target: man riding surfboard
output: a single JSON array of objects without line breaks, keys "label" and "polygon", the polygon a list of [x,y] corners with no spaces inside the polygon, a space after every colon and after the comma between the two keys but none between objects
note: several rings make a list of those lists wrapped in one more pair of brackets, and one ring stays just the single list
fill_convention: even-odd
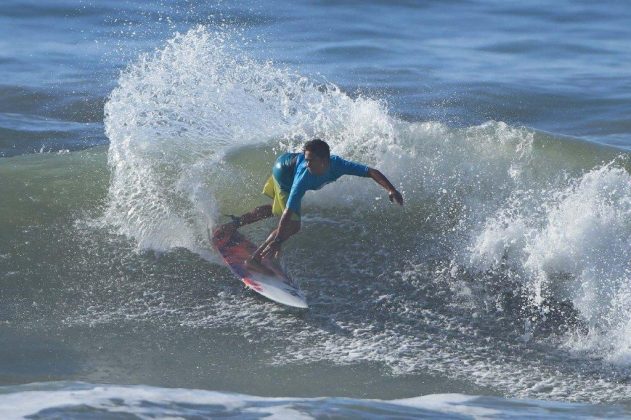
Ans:
[{"label": "man riding surfboard", "polygon": [[273,167],[272,174],[265,183],[263,193],[274,201],[270,204],[260,206],[239,217],[233,217],[233,221],[223,226],[222,229],[235,230],[242,226],[273,216],[281,216],[278,225],[247,261],[248,268],[264,272],[269,270],[261,264],[261,259],[269,256],[278,258],[282,243],[300,230],[301,201],[306,191],[319,189],[326,184],[336,181],[343,175],[351,175],[371,178],[381,186],[387,190],[391,201],[403,206],[403,197],[381,172],[373,168],[330,154],[330,149],[327,143],[319,139],[314,139],[304,144],[302,153],[284,153],[278,157]]}]

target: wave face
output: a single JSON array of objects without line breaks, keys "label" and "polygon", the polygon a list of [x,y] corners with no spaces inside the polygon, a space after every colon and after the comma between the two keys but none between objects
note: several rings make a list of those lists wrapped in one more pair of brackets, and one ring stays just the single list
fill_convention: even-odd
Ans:
[{"label": "wave face", "polygon": [[[345,93],[329,82],[311,79],[278,64],[253,60],[240,51],[231,34],[198,27],[172,39],[152,54],[144,55],[123,71],[105,106],[111,179],[103,222],[134,240],[138,249],[167,250],[182,247],[213,261],[205,231],[220,222],[222,213],[241,213],[263,202],[259,192],[277,153],[299,149],[303,141],[316,136],[327,140],[335,154],[376,166],[403,191],[407,205],[402,209],[391,207],[382,192],[366,180],[346,178],[306,197],[304,232],[291,242],[286,258],[303,284],[326,278],[332,281],[316,284],[310,302],[332,314],[325,327],[302,325],[295,341],[277,355],[275,363],[378,361],[401,375],[427,369],[505,390],[512,395],[531,396],[546,391],[551,398],[603,401],[630,391],[621,383],[602,381],[611,372],[600,365],[600,360],[615,364],[615,377],[626,377],[631,360],[631,216],[631,184],[628,156],[612,149],[496,121],[458,129],[438,122],[406,122],[392,115],[383,101]],[[178,321],[181,325],[219,325],[234,317],[188,316]],[[275,319],[255,328],[296,328],[294,321]],[[595,373],[586,379],[575,355],[586,357]],[[544,360],[549,352],[567,369],[562,374]],[[349,297],[336,294],[336,279],[343,281]],[[255,227],[249,232],[259,238],[264,232]],[[323,266],[335,254],[335,263]]]}]

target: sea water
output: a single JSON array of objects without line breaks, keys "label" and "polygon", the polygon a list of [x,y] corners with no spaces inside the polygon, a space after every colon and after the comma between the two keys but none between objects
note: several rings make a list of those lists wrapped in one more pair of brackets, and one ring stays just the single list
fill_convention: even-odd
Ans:
[{"label": "sea water", "polygon": [[[630,106],[631,8],[627,3],[454,1],[450,2],[168,2],[8,1],[0,7],[0,156],[0,413],[2,417],[214,416],[471,417],[623,417],[631,415],[631,246]],[[381,169],[404,195],[405,207],[391,206],[384,191],[368,179],[347,177],[305,197],[302,232],[284,246],[284,264],[305,292],[311,309],[304,312],[280,306],[246,291],[221,263],[208,242],[207,229],[267,201],[260,193],[275,156],[317,136],[328,141],[334,153]],[[261,241],[274,220],[243,228],[248,236]]]}]

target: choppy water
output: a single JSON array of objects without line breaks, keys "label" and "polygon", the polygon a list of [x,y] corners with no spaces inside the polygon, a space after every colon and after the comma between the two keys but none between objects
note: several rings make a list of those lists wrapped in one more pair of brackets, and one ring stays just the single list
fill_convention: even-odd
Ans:
[{"label": "choppy water", "polygon": [[66,382],[51,382],[53,383],[24,385],[7,391],[0,387],[0,414],[6,419],[27,417],[40,419],[55,418],[174,418],[206,418],[229,417],[250,418],[303,419],[323,417],[352,418],[443,418],[451,419],[482,418],[548,418],[561,419],[594,418],[601,416],[620,419],[625,413],[620,407],[601,407],[584,404],[568,404],[531,400],[513,400],[494,397],[474,397],[456,394],[445,394],[393,400],[361,400],[339,397],[303,398],[271,398],[189,389],[160,388],[143,386],[113,386]]},{"label": "choppy water", "polygon": [[[400,415],[529,416],[536,412],[559,416],[629,416],[631,367],[631,199],[629,107],[629,7],[624,2],[543,4],[491,2],[357,3],[349,2],[206,4],[179,2],[150,6],[142,2],[58,2],[47,4],[10,1],[0,11],[0,64],[4,77],[0,90],[0,254],[0,379],[2,398],[17,402],[12,415],[73,416],[76,408],[58,408],[63,401],[83,399],[94,412],[145,415],[221,415],[234,408],[245,417],[294,410],[306,415]],[[327,139],[336,153],[380,168],[403,191],[407,206],[395,209],[374,184],[350,177],[306,197],[303,231],[286,246],[285,264],[307,294],[309,312],[280,307],[244,291],[210,250],[205,229],[223,221],[221,213],[239,213],[264,202],[259,190],[276,155],[315,135]],[[245,228],[248,235],[260,239],[271,222]],[[51,402],[30,406],[34,390]],[[189,389],[167,398],[169,391],[151,386]],[[384,401],[423,396],[406,403]]]}]

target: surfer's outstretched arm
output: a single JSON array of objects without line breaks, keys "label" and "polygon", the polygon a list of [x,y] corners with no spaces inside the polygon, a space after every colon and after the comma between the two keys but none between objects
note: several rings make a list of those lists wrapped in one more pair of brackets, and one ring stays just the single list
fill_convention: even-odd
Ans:
[{"label": "surfer's outstretched arm", "polygon": [[400,205],[403,205],[403,197],[383,174],[378,170],[373,168],[369,168],[368,172],[368,176],[372,178],[377,183],[388,191],[390,201],[395,202]]}]

